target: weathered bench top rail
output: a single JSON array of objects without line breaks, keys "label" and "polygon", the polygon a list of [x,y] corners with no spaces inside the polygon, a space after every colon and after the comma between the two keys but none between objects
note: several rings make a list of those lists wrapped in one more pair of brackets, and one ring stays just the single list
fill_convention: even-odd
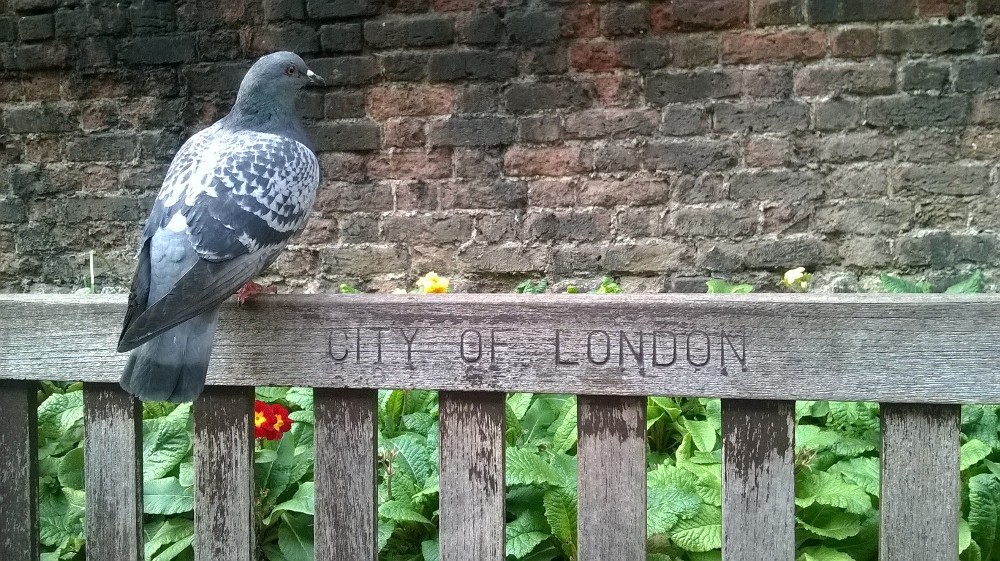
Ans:
[{"label": "weathered bench top rail", "polygon": [[[715,295],[447,295],[298,295],[261,298],[244,307],[228,306],[224,311],[209,374],[209,385],[292,385],[338,388],[413,388],[630,395],[689,395],[749,399],[818,399],[951,404],[1000,401],[996,366],[1000,360],[1000,299],[994,296],[753,294],[733,296]],[[0,295],[0,377],[116,382],[126,357],[114,351],[125,306],[125,296]]]}]

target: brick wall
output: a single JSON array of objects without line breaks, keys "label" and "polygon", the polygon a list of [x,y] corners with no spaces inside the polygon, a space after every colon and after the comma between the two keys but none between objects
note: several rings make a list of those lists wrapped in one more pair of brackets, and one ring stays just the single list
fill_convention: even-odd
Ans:
[{"label": "brick wall", "polygon": [[80,286],[88,250],[98,250],[99,283],[128,284],[136,236],[170,158],[184,138],[226,112],[244,71],[256,56],[280,48],[297,50],[331,85],[302,99],[324,170],[323,187],[308,231],[278,264],[271,277],[296,289],[329,290],[343,280],[381,289],[401,286],[430,269],[465,278],[471,287],[500,289],[526,277],[589,278],[606,271],[644,289],[702,290],[704,276],[775,280],[774,272],[801,265],[820,270],[831,283],[851,288],[880,271],[924,273],[942,282],[973,267],[993,269],[999,256],[996,154],[1000,148],[1000,8],[999,0],[681,0],[648,2],[505,0],[310,0],[131,2],[68,0],[0,0],[0,162],[6,181],[0,185],[0,291]]}]

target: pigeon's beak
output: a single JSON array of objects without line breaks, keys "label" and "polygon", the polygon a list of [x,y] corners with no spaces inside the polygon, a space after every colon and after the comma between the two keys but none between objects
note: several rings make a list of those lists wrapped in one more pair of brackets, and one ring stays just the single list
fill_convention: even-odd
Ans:
[{"label": "pigeon's beak", "polygon": [[307,70],[306,76],[309,80],[310,84],[325,86],[326,84],[325,80],[320,76],[311,70]]}]

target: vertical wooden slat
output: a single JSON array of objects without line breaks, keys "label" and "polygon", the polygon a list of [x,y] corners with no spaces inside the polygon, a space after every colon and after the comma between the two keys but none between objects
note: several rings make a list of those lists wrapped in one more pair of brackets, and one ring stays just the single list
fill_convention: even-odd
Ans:
[{"label": "vertical wooden slat", "polygon": [[505,394],[482,392],[441,392],[439,397],[440,439],[440,521],[439,542],[442,561],[503,561],[505,557],[505,471],[504,462]]},{"label": "vertical wooden slat", "polygon": [[253,414],[254,392],[253,387],[208,386],[194,406],[195,452],[195,558],[200,561],[245,561],[255,558],[255,543],[253,437]]},{"label": "vertical wooden slat", "polygon": [[376,539],[376,519],[377,389],[335,389],[315,388],[314,393],[315,422],[315,547],[317,559],[348,559],[362,561],[373,561],[377,558]]},{"label": "vertical wooden slat", "polygon": [[795,557],[794,450],[794,401],[758,401],[727,399],[722,401],[723,459],[723,557],[728,561],[792,561]]},{"label": "vertical wooden slat", "polygon": [[88,559],[143,560],[142,511],[142,416],[140,403],[116,384],[87,383],[84,387],[84,416],[85,428],[84,451],[86,491],[86,547]]},{"label": "vertical wooden slat", "polygon": [[961,413],[959,405],[883,404],[881,408],[882,446],[880,550],[880,561],[945,561],[958,559],[958,535],[960,475],[959,466]]},{"label": "vertical wooden slat", "polygon": [[580,561],[600,561],[605,560],[638,561],[646,559],[646,514],[647,506],[645,436],[646,398],[633,396],[593,396],[579,395],[578,400],[578,535],[579,557]]},{"label": "vertical wooden slat", "polygon": [[38,495],[37,384],[33,382],[0,381],[0,403],[4,404],[3,421],[0,425],[0,472],[3,478],[0,491],[0,559],[38,559]]}]

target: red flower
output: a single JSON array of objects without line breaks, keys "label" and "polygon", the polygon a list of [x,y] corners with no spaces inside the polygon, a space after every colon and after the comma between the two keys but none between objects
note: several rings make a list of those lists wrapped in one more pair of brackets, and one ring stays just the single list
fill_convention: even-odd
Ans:
[{"label": "red flower", "polygon": [[254,422],[255,427],[254,432],[255,438],[265,438],[269,440],[279,440],[282,434],[290,430],[292,421],[288,416],[288,412],[286,408],[279,404],[268,404],[256,399],[255,403]]}]

